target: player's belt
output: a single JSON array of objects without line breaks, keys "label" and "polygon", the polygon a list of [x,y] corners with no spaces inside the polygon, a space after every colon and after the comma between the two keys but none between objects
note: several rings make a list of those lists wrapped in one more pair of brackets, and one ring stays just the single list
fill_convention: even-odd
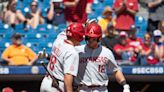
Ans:
[{"label": "player's belt", "polygon": [[[63,82],[65,81],[55,78],[57,81]],[[51,75],[47,74],[44,76],[48,77]]]},{"label": "player's belt", "polygon": [[81,87],[84,87],[92,88],[99,87],[106,87],[108,86],[102,85],[88,85],[90,86],[83,84],[78,85]]}]

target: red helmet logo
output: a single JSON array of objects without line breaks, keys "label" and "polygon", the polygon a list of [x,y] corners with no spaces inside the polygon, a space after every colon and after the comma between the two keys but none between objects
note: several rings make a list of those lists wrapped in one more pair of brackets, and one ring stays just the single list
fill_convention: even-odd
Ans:
[{"label": "red helmet logo", "polygon": [[95,24],[92,23],[87,26],[85,35],[89,37],[98,38],[102,36],[102,32],[101,27],[97,24],[93,23]]}]

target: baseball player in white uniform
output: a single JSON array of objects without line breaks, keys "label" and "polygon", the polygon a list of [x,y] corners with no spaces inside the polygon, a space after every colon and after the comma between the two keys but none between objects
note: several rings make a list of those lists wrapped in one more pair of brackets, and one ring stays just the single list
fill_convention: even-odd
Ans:
[{"label": "baseball player in white uniform", "polygon": [[[108,49],[104,47],[99,44],[100,41],[102,36],[102,32],[100,27],[99,25],[95,23],[91,23],[86,27],[86,31],[85,34],[86,38],[85,38],[87,45],[77,46],[76,49],[79,54],[79,67],[77,79],[79,80],[79,91],[82,92],[108,92],[107,87],[108,83],[109,79],[108,81],[107,69],[109,69],[111,71],[112,71],[118,83],[119,83],[124,87],[123,92],[130,92],[130,88],[125,79],[119,67],[116,62],[112,52]],[[107,67],[108,65],[108,68]]]},{"label": "baseball player in white uniform", "polygon": [[[52,76],[46,75],[44,78],[41,84],[40,92],[73,92],[72,85],[73,77],[77,75],[78,71],[79,60],[79,56],[77,52],[75,50],[74,46],[76,46],[80,44],[80,43],[83,39],[85,33],[83,25],[80,23],[73,23],[68,26],[66,30],[66,38],[63,36],[64,38],[60,40],[60,39],[57,38],[54,43],[53,46],[50,60],[48,65],[47,68],[51,75],[55,77],[58,80],[59,84],[59,90],[56,88],[52,86],[53,82],[53,81],[51,77]],[[62,33],[58,36],[60,36],[64,35],[64,32],[62,35]]]}]

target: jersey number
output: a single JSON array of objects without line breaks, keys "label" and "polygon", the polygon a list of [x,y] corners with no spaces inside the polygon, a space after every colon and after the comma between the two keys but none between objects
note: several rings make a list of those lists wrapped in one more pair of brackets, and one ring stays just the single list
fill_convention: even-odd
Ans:
[{"label": "jersey number", "polygon": [[54,65],[56,62],[56,57],[52,55],[50,59],[50,66],[49,67],[52,72],[54,69]]},{"label": "jersey number", "polygon": [[101,73],[105,73],[105,65],[99,65],[98,68],[98,72]]}]

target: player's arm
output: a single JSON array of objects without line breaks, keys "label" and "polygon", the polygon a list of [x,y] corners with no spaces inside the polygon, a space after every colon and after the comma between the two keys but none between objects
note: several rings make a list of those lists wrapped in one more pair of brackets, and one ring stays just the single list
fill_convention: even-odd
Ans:
[{"label": "player's arm", "polygon": [[69,52],[69,54],[68,52],[66,56],[65,54],[64,61],[64,83],[66,92],[73,92],[73,86],[72,88],[73,78],[75,76],[77,76],[79,62],[79,58],[78,54],[73,52]]},{"label": "player's arm", "polygon": [[73,76],[70,74],[65,74],[64,77],[64,83],[66,92],[73,92],[72,84],[73,80]]},{"label": "player's arm", "polygon": [[120,70],[116,70],[118,71],[114,72],[114,75],[118,83],[123,86],[124,90],[123,92],[130,92],[129,88],[130,90],[130,87],[127,83],[125,78],[123,74]]},{"label": "player's arm", "polygon": [[109,57],[109,61],[110,59],[109,64],[109,69],[110,67],[118,83],[122,85],[124,89],[123,92],[130,92],[130,86],[128,85],[124,76],[123,73],[122,73],[120,68],[116,62],[116,61],[112,52],[110,50]]}]

